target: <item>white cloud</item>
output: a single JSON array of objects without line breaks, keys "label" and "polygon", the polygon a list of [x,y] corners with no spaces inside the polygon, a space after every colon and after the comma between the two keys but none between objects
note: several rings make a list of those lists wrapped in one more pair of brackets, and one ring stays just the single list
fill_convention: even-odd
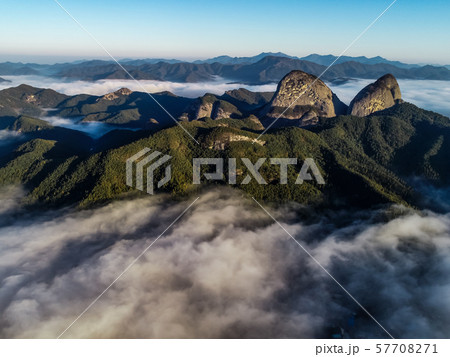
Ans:
[{"label": "white cloud", "polygon": [[22,84],[26,84],[40,88],[50,88],[62,93],[69,95],[81,94],[100,95],[114,91],[124,87],[128,88],[134,91],[143,91],[141,85],[150,93],[169,91],[177,95],[186,97],[195,98],[209,92],[210,93],[221,95],[228,90],[239,88],[246,88],[253,91],[274,91],[276,88],[276,84],[252,86],[236,83],[230,83],[222,79],[217,79],[216,81],[196,83],[181,83],[164,81],[146,80],[140,80],[138,84],[132,80],[113,80],[83,81],[66,81],[48,77],[38,76],[3,76],[3,78],[10,80],[12,83],[0,83],[0,90],[10,87],[14,87]]},{"label": "white cloud", "polygon": [[[96,139],[113,130],[119,129],[135,130],[139,130],[135,128],[130,128],[120,127],[115,125],[111,125],[107,123],[99,122],[84,122],[79,119],[74,119],[64,118],[56,116],[47,116],[39,118],[55,126],[62,127],[83,132]],[[1,133],[0,135],[0,141],[1,139]]]},{"label": "white cloud", "polygon": [[[0,89],[26,84],[36,87],[50,88],[68,95],[73,95],[82,93],[94,95],[101,95],[125,87],[135,91],[142,91],[141,85],[131,80],[116,80],[82,81],[67,81],[41,76],[3,76],[3,78],[11,80],[13,83],[0,83]],[[450,117],[450,81],[422,80],[400,80],[399,83],[401,88],[403,99],[425,109],[432,110]],[[276,91],[276,84],[271,84],[255,86],[251,86],[239,83],[229,83],[221,78],[216,81],[197,83],[182,83],[145,80],[138,81],[150,93],[169,91],[177,95],[193,98],[209,93],[220,95],[229,89],[244,88],[254,91]],[[327,83],[343,102],[348,104],[359,91],[374,80],[366,79],[355,79],[340,85]]]},{"label": "white cloud", "polygon": [[[68,331],[66,337],[146,338],[159,337],[329,337],[329,327],[342,325],[354,337],[385,337],[382,330],[343,293],[254,202],[231,190],[215,190],[203,194],[197,204],[168,232]],[[55,337],[65,329],[123,270],[186,206],[187,202],[171,202],[166,195],[113,203],[101,208],[78,212],[67,210],[42,213],[35,217],[27,216],[0,228],[0,337]],[[395,337],[449,337],[450,325],[450,278],[450,216],[412,212],[386,223],[379,223],[381,211],[352,213],[352,224],[342,224],[345,213],[335,219],[319,218],[317,223],[308,225],[297,220],[294,206],[285,206],[273,211],[291,233],[304,244]],[[347,319],[356,313],[355,327],[347,327]]]},{"label": "white cloud", "polygon": [[20,139],[22,135],[20,132],[9,130],[0,130],[0,147],[3,146],[8,145],[11,143]]}]

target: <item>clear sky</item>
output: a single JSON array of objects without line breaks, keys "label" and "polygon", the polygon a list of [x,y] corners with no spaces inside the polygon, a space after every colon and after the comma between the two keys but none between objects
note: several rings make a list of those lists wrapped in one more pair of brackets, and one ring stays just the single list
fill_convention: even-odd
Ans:
[{"label": "clear sky", "polygon": [[[324,0],[294,1],[270,0],[184,1],[166,0],[162,1],[144,0],[58,0],[78,20],[116,57],[157,57],[190,59],[205,58],[225,54],[236,56],[250,56],[265,51],[275,52],[280,51],[291,55],[302,56],[314,53],[339,55],[357,35],[390,4],[393,0]],[[53,0],[0,0],[0,6],[2,34],[0,38],[0,60],[52,62],[66,59],[105,57],[103,50],[63,12]],[[345,54],[354,56],[363,55],[370,57],[379,55],[389,59],[415,63],[429,63],[450,64],[450,0],[400,0]]]}]

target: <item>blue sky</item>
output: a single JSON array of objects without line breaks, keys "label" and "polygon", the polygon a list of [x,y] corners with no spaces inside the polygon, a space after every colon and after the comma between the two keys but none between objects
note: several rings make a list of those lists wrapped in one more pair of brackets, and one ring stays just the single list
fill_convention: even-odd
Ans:
[{"label": "blue sky", "polygon": [[[78,20],[116,57],[206,58],[224,54],[236,56],[250,56],[265,51],[280,51],[293,55],[302,56],[312,53],[339,55],[354,38],[390,4],[392,0],[354,0],[267,1],[263,0],[193,1],[99,0],[60,0],[61,4]],[[0,60],[31,60],[45,62],[79,58],[105,57],[103,50],[66,15],[53,0],[0,1],[1,25],[3,34],[0,38]],[[372,56],[380,55],[387,58],[414,63],[431,63],[450,64],[450,2],[446,0],[399,0],[346,54]]]}]

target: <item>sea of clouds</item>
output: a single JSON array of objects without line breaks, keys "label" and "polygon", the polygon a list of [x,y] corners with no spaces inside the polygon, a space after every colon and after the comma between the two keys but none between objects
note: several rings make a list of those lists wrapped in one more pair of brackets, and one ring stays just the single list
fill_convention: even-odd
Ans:
[{"label": "sea of clouds", "polygon": [[[342,327],[350,337],[387,337],[386,333],[372,320],[301,250],[297,244],[250,199],[231,189],[204,191],[190,210],[65,333],[62,337],[85,338],[302,338],[329,337],[335,327]],[[193,200],[175,202],[164,196],[150,196],[130,201],[115,202],[99,208],[82,211],[70,209],[42,212],[38,215],[24,212],[17,203],[25,193],[19,187],[0,190],[0,338],[56,338]],[[450,338],[450,215],[402,210],[402,214],[389,221],[382,210],[325,214],[308,222],[298,218],[299,205],[267,208],[304,247],[395,337],[412,338]]]},{"label": "sea of clouds", "polygon": [[[276,90],[276,84],[270,84],[253,86],[240,83],[231,83],[219,77],[216,81],[195,83],[182,83],[147,80],[142,80],[137,83],[131,80],[102,80],[90,82],[86,81],[68,81],[42,76],[2,76],[12,83],[0,83],[0,90],[25,83],[37,87],[50,88],[68,95],[73,95],[83,93],[94,95],[101,95],[125,87],[135,91],[142,91],[142,86],[151,93],[169,91],[177,95],[193,98],[209,93],[221,95],[226,91],[238,88],[245,88],[252,91],[263,91],[268,92]],[[434,111],[450,117],[450,81],[424,80],[403,80],[398,80],[402,93],[403,99],[425,109]],[[341,84],[327,83],[344,103],[349,104],[359,91],[374,80],[368,79],[353,79]]]},{"label": "sea of clouds", "polygon": [[259,85],[254,86],[230,82],[219,78],[215,81],[194,83],[182,83],[165,81],[147,80],[139,80],[139,83],[133,80],[109,80],[87,81],[73,81],[61,80],[49,77],[37,76],[2,76],[2,78],[10,80],[12,83],[0,83],[0,90],[5,88],[17,86],[21,84],[26,84],[40,88],[50,88],[64,94],[71,95],[79,94],[102,95],[112,92],[124,87],[128,88],[134,91],[143,91],[143,88],[150,93],[155,93],[165,91],[169,91],[177,95],[191,98],[195,98],[204,95],[205,93],[222,94],[226,91],[238,88],[246,88],[252,91],[274,91],[277,84]]},{"label": "sea of clouds", "polygon": [[[174,227],[170,230],[84,315],[67,331],[64,337],[135,338],[175,338],[281,337],[302,338],[329,337],[339,327],[350,337],[387,337],[386,333],[357,306],[299,247],[296,243],[251,200],[232,190],[212,190],[202,194],[200,199]],[[130,201],[115,202],[100,208],[82,211],[69,208],[34,213],[23,210],[19,202],[26,193],[21,187],[2,187],[0,194],[0,338],[56,338],[187,206],[190,202],[175,202],[165,196],[147,197]],[[450,338],[450,214],[402,210],[401,216],[387,221],[384,209],[356,212],[334,212],[307,222],[297,216],[301,207],[289,205],[269,209],[282,223],[394,337],[413,338]],[[412,81],[399,80],[404,99],[424,108],[450,115],[450,83],[439,81]],[[8,77],[13,83],[0,85],[0,89],[24,83],[39,87],[48,87],[68,94],[87,93],[100,95],[123,87],[141,90],[133,81],[66,82],[40,77]],[[189,84],[143,81],[147,90],[154,92],[169,90],[179,95],[194,97],[210,92],[220,94],[226,90],[246,86],[221,82]],[[371,80],[354,80],[338,86],[329,85],[346,104]],[[53,117],[52,124],[80,130],[79,122]],[[0,130],[0,145],[20,139],[20,134]],[[448,212],[448,190],[430,195],[442,198],[442,202],[431,202]],[[109,129],[89,123],[82,128],[92,136]],[[273,91],[276,85],[245,87],[255,91]]]},{"label": "sea of clouds", "polygon": [[[62,93],[69,95],[84,93],[95,95],[100,95],[117,90],[123,87],[127,87],[133,90],[142,91],[140,85],[130,80],[102,80],[94,82],[78,81],[66,81],[40,76],[3,76],[11,81],[11,83],[0,83],[0,90],[25,83],[37,87],[51,88]],[[450,82],[446,81],[404,80],[399,80],[403,99],[425,109],[434,111],[450,117]],[[178,95],[192,98],[200,96],[208,92],[220,95],[227,90],[238,88],[246,88],[252,91],[272,91],[276,90],[276,84],[272,84],[257,86],[252,86],[236,83],[229,83],[219,79],[213,82],[193,83],[182,83],[151,81],[139,81],[144,88],[150,92],[170,91]],[[82,122],[81,118],[71,119],[50,115],[40,118],[54,125],[80,131],[96,139],[111,131],[119,128],[118,126],[97,122]],[[354,79],[341,84],[327,83],[343,102],[349,104],[353,98],[360,90],[373,81],[365,79]],[[22,139],[19,133],[6,130],[0,130],[0,148]],[[121,129],[136,130],[128,128],[120,127]]]}]

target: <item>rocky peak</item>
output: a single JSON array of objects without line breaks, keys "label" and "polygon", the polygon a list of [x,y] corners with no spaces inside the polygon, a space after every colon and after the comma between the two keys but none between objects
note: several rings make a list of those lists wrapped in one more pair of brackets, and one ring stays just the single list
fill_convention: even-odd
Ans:
[{"label": "rocky peak", "polygon": [[297,70],[289,73],[281,80],[271,101],[263,114],[269,118],[277,118],[281,115],[280,119],[298,120],[300,126],[316,124],[319,117],[333,117],[341,114],[345,114],[347,110],[347,106],[341,102],[326,84],[315,76],[301,71]]},{"label": "rocky peak", "polygon": [[361,117],[366,116],[375,112],[389,108],[402,101],[400,88],[396,79],[392,74],[386,74],[375,82],[370,84],[361,90],[352,101],[348,109],[348,114]]},{"label": "rocky peak", "polygon": [[203,97],[198,98],[194,103],[189,106],[179,119],[182,120],[197,120],[205,117],[209,117],[215,120],[217,119],[242,117],[242,113],[232,104],[226,101],[221,100],[214,95],[207,92]]},{"label": "rocky peak", "polygon": [[114,92],[109,93],[101,97],[101,99],[111,101],[116,99],[122,96],[127,96],[131,94],[133,92],[129,89],[127,88],[122,88]]}]

